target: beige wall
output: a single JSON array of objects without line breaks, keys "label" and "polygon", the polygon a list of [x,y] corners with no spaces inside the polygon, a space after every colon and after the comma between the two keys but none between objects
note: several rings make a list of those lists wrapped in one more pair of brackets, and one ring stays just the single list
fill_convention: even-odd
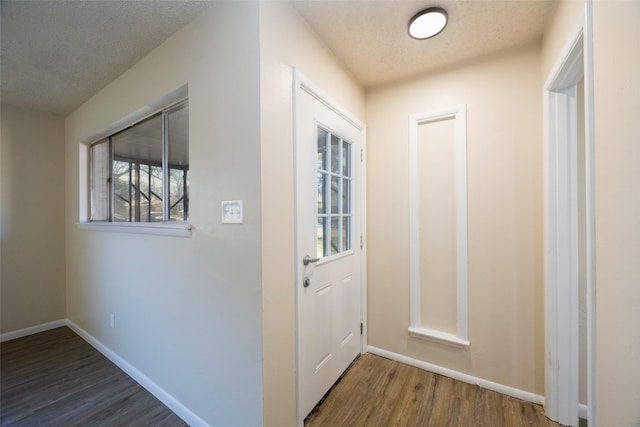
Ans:
[{"label": "beige wall", "polygon": [[[67,311],[68,317],[145,375],[206,422],[214,426],[262,426],[262,337],[260,136],[259,5],[254,2],[214,2],[210,10],[173,36],[66,118],[67,260]],[[85,138],[187,83],[189,87],[190,119],[190,222],[193,227],[192,237],[186,238],[80,230],[74,224],[79,219],[79,146]],[[244,200],[244,224],[221,224],[221,200]],[[115,328],[110,328],[109,315],[115,314]]]},{"label": "beige wall", "polygon": [[64,179],[64,120],[56,116],[6,105],[1,106],[1,133],[0,154],[1,162],[0,221],[1,245],[0,288],[1,304],[0,333],[5,333],[65,318],[65,290]]},{"label": "beige wall", "polygon": [[603,2],[595,1],[593,5],[595,130],[596,216],[597,355],[596,374],[598,426],[621,426],[636,427],[640,425],[640,336],[637,329],[640,324],[640,124],[640,57],[636,45],[640,37],[640,1]]},{"label": "beige wall", "polygon": [[417,178],[419,189],[418,196],[419,200],[417,216],[418,221],[420,296],[420,325],[415,325],[456,335],[457,329],[457,281],[456,260],[457,250],[456,239],[457,235],[456,224],[457,215],[456,192],[456,119],[450,118],[446,120],[435,121],[419,125],[417,135]]},{"label": "beige wall", "polygon": [[[367,90],[368,158],[368,321],[370,345],[519,389],[540,394],[544,393],[543,358],[542,182],[542,114],[539,46],[532,46],[500,56],[489,58],[470,65],[414,80]],[[463,350],[411,338],[407,331],[409,325],[408,118],[410,114],[437,110],[460,104],[467,104],[468,177],[469,334],[470,350]]]},{"label": "beige wall", "polygon": [[294,186],[292,100],[292,67],[296,67],[305,75],[359,118],[364,119],[364,97],[362,89],[343,69],[337,61],[296,12],[282,2],[263,2],[260,7],[261,47],[261,112],[262,224],[263,336],[264,426],[292,426],[296,424],[295,328],[294,219]]}]

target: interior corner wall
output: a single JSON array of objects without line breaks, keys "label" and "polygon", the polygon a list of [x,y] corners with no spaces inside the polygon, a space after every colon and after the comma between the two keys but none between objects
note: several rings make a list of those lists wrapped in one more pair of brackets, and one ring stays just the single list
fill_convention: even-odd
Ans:
[{"label": "interior corner wall", "polygon": [[603,2],[593,1],[593,26],[595,159],[596,295],[596,417],[598,426],[640,426],[640,371],[637,366],[640,359],[640,341],[638,331],[640,320],[640,192],[640,120],[640,57],[636,45],[640,37],[640,3],[636,1]]},{"label": "interior corner wall", "polygon": [[0,333],[6,333],[66,318],[65,294],[64,171],[65,166],[64,145],[64,119],[57,116],[3,104],[1,108],[0,176],[0,234],[1,238],[0,253]]},{"label": "interior corner wall", "polygon": [[[368,332],[369,344],[375,347],[531,393],[544,394],[544,387],[542,162],[542,108],[539,45],[532,45],[470,64],[412,80],[370,89],[366,96],[368,135]],[[411,114],[431,112],[466,103],[467,113],[468,208],[468,317],[470,348],[466,350],[411,337],[408,332],[410,317],[409,279],[409,139],[408,118]]]},{"label": "interior corner wall", "polygon": [[291,6],[283,2],[261,2],[260,26],[261,50],[262,215],[263,325],[264,425],[268,427],[296,426],[296,335],[294,245],[295,240],[293,139],[292,70],[294,66],[356,116],[364,120],[364,92]]},{"label": "interior corner wall", "polygon": [[[263,425],[261,247],[259,6],[257,2],[212,2],[211,8],[154,50],[66,118],[67,302],[68,318],[126,361],[210,426],[259,426]],[[193,235],[188,238],[82,230],[74,225],[79,219],[79,146],[86,138],[180,87],[188,83],[189,100],[190,220]],[[244,200],[244,224],[221,224],[221,201]],[[110,327],[110,314],[115,315],[115,328]]]}]

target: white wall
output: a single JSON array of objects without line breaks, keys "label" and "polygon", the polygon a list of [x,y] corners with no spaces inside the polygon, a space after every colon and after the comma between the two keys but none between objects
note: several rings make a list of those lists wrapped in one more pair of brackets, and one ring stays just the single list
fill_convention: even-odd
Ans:
[{"label": "white wall", "polygon": [[280,427],[291,426],[296,424],[295,329],[294,218],[294,185],[292,103],[292,67],[296,67],[360,119],[364,119],[364,95],[361,89],[295,11],[283,2],[262,2],[260,7],[261,83],[262,195],[262,240],[264,380],[264,426]]},{"label": "white wall", "polygon": [[[542,115],[539,47],[535,45],[477,61],[472,64],[416,79],[367,90],[368,158],[368,307],[369,345],[539,395],[544,393],[542,220]],[[466,350],[409,337],[409,262],[408,115],[436,111],[460,104],[467,104],[468,217],[468,288],[470,349]]]},{"label": "white wall", "polygon": [[0,290],[1,302],[0,333],[10,332],[65,318],[65,290],[64,179],[65,156],[64,151],[64,120],[56,116],[3,104],[1,108],[0,167],[1,176],[0,205],[0,229],[1,243]]},{"label": "white wall", "polygon": [[[259,5],[254,2],[214,2],[210,10],[168,40],[74,112],[66,120],[66,163],[67,313],[69,318],[99,340],[212,426],[261,426],[263,421],[262,394],[262,331],[260,142]],[[181,238],[80,230],[74,224],[79,218],[78,145],[88,136],[186,83],[189,87],[190,117],[190,171],[191,175],[190,222],[193,227],[192,238]],[[244,225],[221,225],[220,204],[222,200],[244,200]],[[110,328],[109,315],[115,314],[115,329]]]},{"label": "white wall", "polygon": [[597,426],[613,426],[636,427],[640,425],[640,335],[637,330],[640,323],[640,131],[640,56],[636,45],[640,37],[640,3],[635,1],[603,2],[593,1],[595,134],[596,267],[597,355],[596,372],[597,402]]}]

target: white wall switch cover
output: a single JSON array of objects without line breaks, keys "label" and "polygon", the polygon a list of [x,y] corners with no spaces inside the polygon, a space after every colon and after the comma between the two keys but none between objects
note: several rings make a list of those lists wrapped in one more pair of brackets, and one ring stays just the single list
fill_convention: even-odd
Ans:
[{"label": "white wall switch cover", "polygon": [[235,200],[233,201],[222,201],[222,210],[221,208],[222,216],[222,223],[243,223],[243,204],[242,200]]}]

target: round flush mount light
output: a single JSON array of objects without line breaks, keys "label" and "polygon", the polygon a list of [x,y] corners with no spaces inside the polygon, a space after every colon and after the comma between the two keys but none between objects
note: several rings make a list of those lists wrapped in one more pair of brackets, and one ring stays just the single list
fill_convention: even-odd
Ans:
[{"label": "round flush mount light", "polygon": [[447,13],[444,9],[437,7],[432,7],[421,11],[411,18],[408,28],[409,34],[412,38],[421,40],[430,38],[440,33],[447,26]]}]

